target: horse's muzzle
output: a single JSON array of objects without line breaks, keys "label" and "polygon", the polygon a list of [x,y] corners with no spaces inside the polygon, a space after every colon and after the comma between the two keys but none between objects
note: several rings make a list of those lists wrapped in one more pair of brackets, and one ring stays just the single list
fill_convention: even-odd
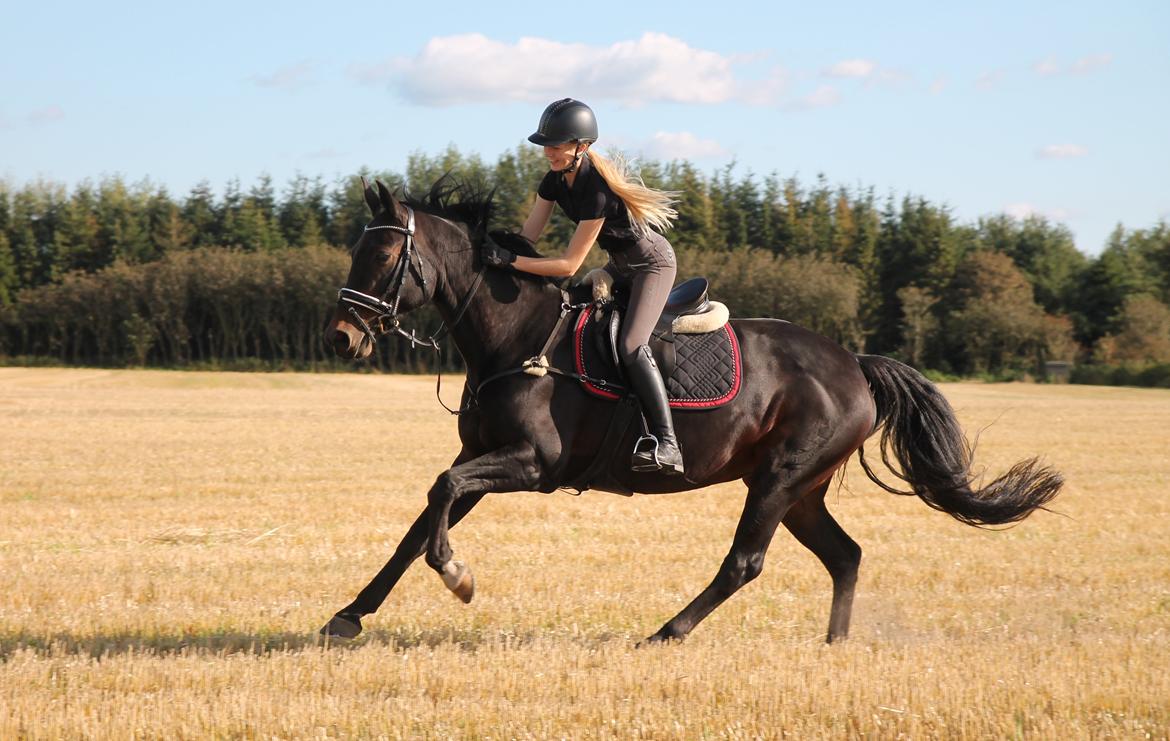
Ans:
[{"label": "horse's muzzle", "polygon": [[335,315],[324,328],[324,341],[339,357],[352,360],[365,358],[370,354],[372,347],[366,335],[341,317]]}]

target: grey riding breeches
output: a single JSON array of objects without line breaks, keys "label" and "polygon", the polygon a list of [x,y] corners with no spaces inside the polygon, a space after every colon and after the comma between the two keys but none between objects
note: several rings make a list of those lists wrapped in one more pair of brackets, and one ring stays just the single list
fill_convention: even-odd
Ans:
[{"label": "grey riding breeches", "polygon": [[672,247],[665,237],[656,233],[651,233],[623,251],[610,253],[610,260],[604,268],[614,279],[616,283],[628,285],[630,290],[629,307],[619,337],[619,351],[623,362],[628,364],[632,360],[639,346],[648,344],[650,336],[661,314],[674,283],[677,270],[676,258]]}]

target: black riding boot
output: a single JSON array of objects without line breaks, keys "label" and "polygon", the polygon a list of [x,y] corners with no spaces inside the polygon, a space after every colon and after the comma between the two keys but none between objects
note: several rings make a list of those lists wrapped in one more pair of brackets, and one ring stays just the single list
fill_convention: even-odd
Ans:
[{"label": "black riding boot", "polygon": [[684,473],[683,459],[674,432],[666,389],[649,347],[642,344],[625,367],[630,384],[640,402],[652,434],[658,444],[650,446],[649,441],[637,447],[630,462],[633,471],[661,471],[673,475],[680,475]]}]

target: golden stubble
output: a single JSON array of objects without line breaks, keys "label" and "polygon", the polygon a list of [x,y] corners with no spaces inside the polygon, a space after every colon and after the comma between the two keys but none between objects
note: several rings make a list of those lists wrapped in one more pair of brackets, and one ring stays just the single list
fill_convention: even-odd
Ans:
[{"label": "golden stubble", "polygon": [[477,598],[464,607],[421,562],[411,569],[358,641],[325,647],[314,632],[376,573],[424,504],[427,487],[458,451],[454,422],[434,403],[431,378],[366,375],[248,374],[0,368],[0,738],[410,737],[585,738],[1095,737],[1165,738],[1170,726],[1170,392],[1059,386],[951,384],[943,387],[971,435],[980,433],[976,462],[991,474],[1036,453],[1066,473],[1069,483],[1054,507],[1005,532],[984,532],[963,526],[917,501],[880,492],[851,461],[844,485],[829,493],[830,509],[865,552],[850,642],[824,646],[831,583],[819,563],[781,529],[762,576],[722,606],[682,645],[633,649],[707,585],[729,546],[744,494],[738,483],[680,495],[625,498],[602,494],[492,494],[452,534],[452,546],[477,574]]}]

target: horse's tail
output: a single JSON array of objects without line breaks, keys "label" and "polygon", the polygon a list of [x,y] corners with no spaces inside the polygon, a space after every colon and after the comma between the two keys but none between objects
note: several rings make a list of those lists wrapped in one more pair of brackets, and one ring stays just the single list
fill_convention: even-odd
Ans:
[{"label": "horse's tail", "polygon": [[882,460],[893,474],[910,486],[911,491],[901,491],[880,481],[865,461],[863,450],[859,451],[862,468],[870,479],[887,491],[903,495],[917,495],[931,507],[944,512],[969,525],[980,526],[1006,524],[1020,521],[1055,497],[1063,485],[1063,476],[1033,458],[1020,462],[985,487],[977,488],[971,470],[972,448],[968,445],[953,410],[936,386],[914,369],[897,361],[882,356],[858,355],[858,361],[871,389],[877,408],[876,428],[883,427],[881,439]]}]

